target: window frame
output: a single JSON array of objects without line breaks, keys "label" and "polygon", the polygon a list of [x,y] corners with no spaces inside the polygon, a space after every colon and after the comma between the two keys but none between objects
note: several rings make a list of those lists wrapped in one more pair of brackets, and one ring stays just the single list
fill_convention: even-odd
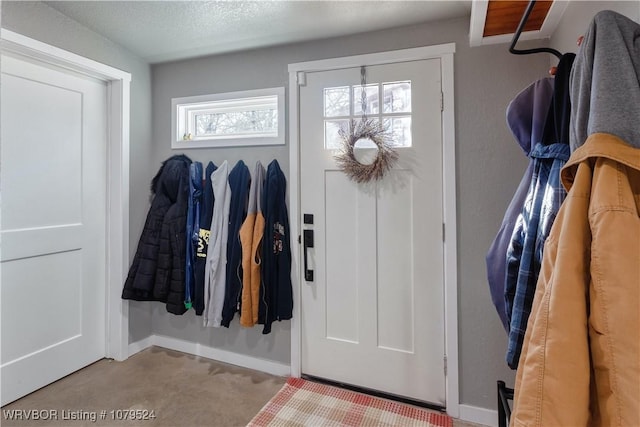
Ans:
[{"label": "window frame", "polygon": [[[197,148],[235,147],[254,146],[285,145],[285,87],[279,87],[192,96],[171,98],[171,148],[175,150]],[[197,113],[232,111],[242,111],[242,106],[251,106],[250,98],[258,98],[255,103],[265,105],[264,97],[276,96],[277,124],[277,135],[270,135],[262,133],[251,134],[247,133],[196,138],[189,140],[184,140],[183,135],[190,132],[188,125],[194,126],[194,119]],[[215,107],[207,104],[228,100],[231,105]],[[191,133],[195,135],[195,129],[191,128]]]},{"label": "window frame", "polygon": [[[329,147],[327,144],[327,123],[331,122],[359,120],[362,116],[360,102],[361,84],[353,84],[351,85],[345,85],[328,87],[323,89],[323,126],[324,148],[326,150],[333,151],[341,149],[341,145],[337,147]],[[394,142],[390,145],[396,150],[408,149],[414,147],[413,134],[413,96],[409,105],[409,111],[384,112],[385,101],[384,92],[385,85],[389,85],[405,83],[409,84],[410,92],[412,89],[412,80],[392,80],[394,81],[366,82],[365,87],[377,87],[378,104],[376,113],[367,112],[368,119],[378,119],[382,124],[386,120],[390,120],[390,126],[386,129],[393,134],[392,124],[394,119],[404,119],[408,118],[411,122],[409,140],[409,145],[399,145]],[[341,89],[344,88],[349,88],[349,115],[336,115],[328,116],[326,109],[326,90]],[[360,106],[360,111],[355,110]]]}]

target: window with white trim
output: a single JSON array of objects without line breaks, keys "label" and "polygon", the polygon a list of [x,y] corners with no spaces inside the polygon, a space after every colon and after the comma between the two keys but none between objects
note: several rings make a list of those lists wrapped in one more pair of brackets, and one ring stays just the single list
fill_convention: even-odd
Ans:
[{"label": "window with white trim", "polygon": [[269,145],[285,145],[284,124],[285,117],[284,104],[284,87],[177,98],[172,98],[172,149]]}]

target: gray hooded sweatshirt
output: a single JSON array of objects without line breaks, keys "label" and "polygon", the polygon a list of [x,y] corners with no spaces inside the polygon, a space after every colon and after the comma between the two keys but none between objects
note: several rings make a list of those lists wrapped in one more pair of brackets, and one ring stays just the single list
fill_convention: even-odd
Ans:
[{"label": "gray hooded sweatshirt", "polygon": [[596,14],[586,33],[574,63],[570,83],[572,110],[571,116],[570,143],[572,151],[583,145],[589,135],[600,132],[612,134],[622,139],[635,148],[640,148],[640,59],[640,25],[626,17],[615,12],[606,10]]},{"label": "gray hooded sweatshirt", "polygon": [[210,234],[206,259],[205,274],[205,306],[203,316],[203,326],[208,327],[221,327],[222,311],[225,298],[225,293],[228,229],[231,192],[228,180],[229,171],[227,161],[224,161],[220,167],[213,172],[211,176],[212,185],[215,201],[210,228]]}]

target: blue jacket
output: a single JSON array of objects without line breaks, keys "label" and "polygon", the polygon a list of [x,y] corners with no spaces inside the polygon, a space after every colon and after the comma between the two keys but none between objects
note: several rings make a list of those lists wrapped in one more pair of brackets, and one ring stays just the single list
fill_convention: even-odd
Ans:
[{"label": "blue jacket", "polygon": [[567,93],[569,89],[568,81],[575,54],[565,54],[559,63],[555,79],[553,101],[545,125],[545,131],[542,142],[535,145],[530,156],[533,160],[534,170],[526,201],[515,227],[506,259],[507,267],[507,275],[505,289],[505,304],[510,323],[506,360],[511,369],[517,369],[537,282],[541,267],[544,245],[560,207],[566,196],[566,192],[560,180],[560,171],[570,156],[568,121],[570,116],[571,104]]},{"label": "blue jacket", "polygon": [[506,309],[510,319],[509,341],[506,359],[509,366],[513,369],[517,368],[537,281],[541,266],[544,243],[566,194],[560,180],[560,171],[570,156],[569,144],[558,143],[546,146],[541,143],[536,145],[531,155],[534,160],[534,172],[524,208],[517,221],[507,255],[507,276],[505,294]]},{"label": "blue jacket", "polygon": [[[489,286],[492,300],[504,327],[507,332],[509,331],[509,320],[506,312],[505,301],[506,267],[505,258],[512,236],[515,224],[523,208],[533,173],[533,158],[530,158],[528,166],[512,199],[504,215],[501,226],[486,256],[487,273]],[[534,144],[541,142],[546,119],[553,93],[554,83],[553,78],[545,78],[535,82],[519,93],[511,102],[507,108],[507,123],[516,140],[528,157]]]},{"label": "blue jacket", "polygon": [[250,173],[248,168],[242,160],[240,159],[229,174],[228,178],[231,194],[227,248],[226,280],[225,289],[225,298],[223,308],[221,326],[228,327],[236,312],[240,309],[239,305],[243,279],[242,272],[242,252],[239,231],[246,217],[250,182]]},{"label": "blue jacket", "polygon": [[198,162],[193,162],[190,166],[189,195],[187,215],[186,234],[186,255],[185,278],[185,298],[184,303],[187,311],[192,307],[195,294],[194,290],[196,249],[197,249],[200,224],[200,206],[202,194],[202,163]]},{"label": "blue jacket", "polygon": [[286,179],[276,159],[269,164],[266,174],[262,205],[265,218],[265,230],[263,239],[262,274],[263,285],[260,291],[261,296],[258,323],[264,325],[263,334],[271,333],[271,325],[273,321],[287,320],[292,318],[293,303],[291,277],[291,256],[289,224],[286,202]]},{"label": "blue jacket", "polygon": [[213,162],[209,162],[205,171],[204,181],[200,206],[200,227],[198,235],[198,241],[196,249],[195,271],[193,305],[196,315],[202,315],[204,308],[204,283],[206,260],[209,238],[209,234],[212,218],[214,203],[214,199],[211,176],[217,168]]}]

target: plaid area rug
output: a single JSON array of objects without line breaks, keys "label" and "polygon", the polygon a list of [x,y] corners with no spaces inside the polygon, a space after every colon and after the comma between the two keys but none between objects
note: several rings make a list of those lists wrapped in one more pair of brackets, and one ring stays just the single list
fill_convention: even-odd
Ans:
[{"label": "plaid area rug", "polygon": [[247,425],[252,427],[301,426],[407,426],[436,427],[453,427],[453,420],[447,415],[342,389],[297,378],[290,378],[283,387]]}]

